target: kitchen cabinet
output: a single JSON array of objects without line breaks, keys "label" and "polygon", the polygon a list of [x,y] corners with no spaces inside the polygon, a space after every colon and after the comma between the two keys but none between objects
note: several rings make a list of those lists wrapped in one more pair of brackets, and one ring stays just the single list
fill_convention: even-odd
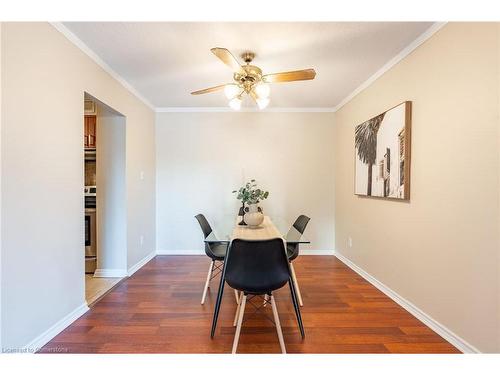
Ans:
[{"label": "kitchen cabinet", "polygon": [[84,148],[96,148],[96,116],[89,115],[85,115],[84,118]]}]

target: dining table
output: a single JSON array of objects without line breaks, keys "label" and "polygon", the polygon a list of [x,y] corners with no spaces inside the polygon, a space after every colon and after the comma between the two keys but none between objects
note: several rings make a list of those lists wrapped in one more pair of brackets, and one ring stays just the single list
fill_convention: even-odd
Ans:
[{"label": "dining table", "polygon": [[214,222],[212,232],[204,239],[205,243],[230,243],[232,239],[236,238],[250,240],[264,240],[274,238],[282,238],[288,244],[308,244],[311,242],[291,224],[291,222],[279,216],[272,216],[264,215],[264,222],[255,228],[248,225],[238,225],[242,220],[241,216],[226,215],[220,218]]}]

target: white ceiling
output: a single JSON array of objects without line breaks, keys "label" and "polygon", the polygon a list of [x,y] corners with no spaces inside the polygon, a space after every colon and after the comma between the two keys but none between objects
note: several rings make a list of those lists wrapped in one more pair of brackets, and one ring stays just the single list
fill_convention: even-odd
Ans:
[{"label": "white ceiling", "polygon": [[[221,84],[232,82],[232,71],[210,52],[211,47],[226,47],[236,56],[248,49],[257,54],[253,64],[258,66],[266,73],[309,68],[313,68],[317,71],[316,80],[299,82],[272,84],[270,107],[287,108],[333,108],[354,90],[431,26],[430,22],[368,22],[346,23],[342,22],[284,23],[219,23],[213,22],[191,23],[169,22],[162,23],[128,22],[69,22],[63,24],[139,93],[156,107],[226,107],[227,101],[222,91],[196,96],[189,95],[191,91]],[[255,106],[248,101],[245,106]]]}]

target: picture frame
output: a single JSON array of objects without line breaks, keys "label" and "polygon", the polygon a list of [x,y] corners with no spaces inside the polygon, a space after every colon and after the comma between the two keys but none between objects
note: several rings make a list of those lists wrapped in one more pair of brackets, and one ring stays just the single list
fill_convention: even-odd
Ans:
[{"label": "picture frame", "polygon": [[355,195],[369,197],[400,200],[410,200],[411,135],[412,101],[405,101],[356,126],[355,131],[355,158],[354,191]]}]

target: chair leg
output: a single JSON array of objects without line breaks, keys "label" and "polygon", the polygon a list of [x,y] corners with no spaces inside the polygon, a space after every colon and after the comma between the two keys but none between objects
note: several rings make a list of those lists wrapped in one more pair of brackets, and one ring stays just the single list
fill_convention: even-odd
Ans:
[{"label": "chair leg", "polygon": [[292,263],[290,261],[290,268],[292,275],[292,277],[296,291],[298,299],[300,306],[303,306],[302,298],[301,295],[295,272],[294,268]]},{"label": "chair leg", "polygon": [[[214,261],[213,260],[211,269],[210,273],[210,277],[209,280],[211,280],[213,275],[214,268],[216,264],[216,261]],[[209,281],[208,288],[206,289],[210,289],[210,283]]]},{"label": "chair leg", "polygon": [[265,307],[267,305],[268,299],[268,294],[266,294],[264,295],[264,299],[263,306]]},{"label": "chair leg", "polygon": [[305,338],[305,334],[302,321],[301,315],[296,296],[295,292],[295,288],[293,283],[291,279],[289,279],[289,285],[291,293],[293,305],[294,305],[295,312],[302,338]]},{"label": "chair leg", "polygon": [[233,343],[232,352],[232,354],[236,354],[236,352],[238,344],[244,313],[247,297],[247,295],[243,295],[243,296],[241,300],[239,315],[238,319],[237,326]]},{"label": "chair leg", "polygon": [[235,298],[236,299],[236,303],[239,304],[239,297],[238,292],[235,288],[234,290]]},{"label": "chair leg", "polygon": [[201,302],[202,306],[204,304],[208,288],[214,265],[214,261],[213,260],[210,264],[208,273],[206,281],[204,288],[202,297]]},{"label": "chair leg", "polygon": [[285,346],[281,327],[278,313],[276,304],[275,299],[273,295],[271,295],[271,304],[275,323],[278,336],[282,354],[286,354],[286,350]]},{"label": "chair leg", "polygon": [[214,311],[214,314],[212,323],[211,334],[211,338],[213,338],[215,333],[218,317],[222,300],[225,282],[225,271],[223,270],[220,281],[218,293]]},{"label": "chair leg", "polygon": [[237,309],[235,315],[234,321],[233,322],[233,326],[235,326],[237,325],[237,321],[239,316],[239,314],[241,303],[240,303],[243,297],[243,292],[240,292],[240,295],[238,299],[237,297],[238,302],[237,303]]}]

